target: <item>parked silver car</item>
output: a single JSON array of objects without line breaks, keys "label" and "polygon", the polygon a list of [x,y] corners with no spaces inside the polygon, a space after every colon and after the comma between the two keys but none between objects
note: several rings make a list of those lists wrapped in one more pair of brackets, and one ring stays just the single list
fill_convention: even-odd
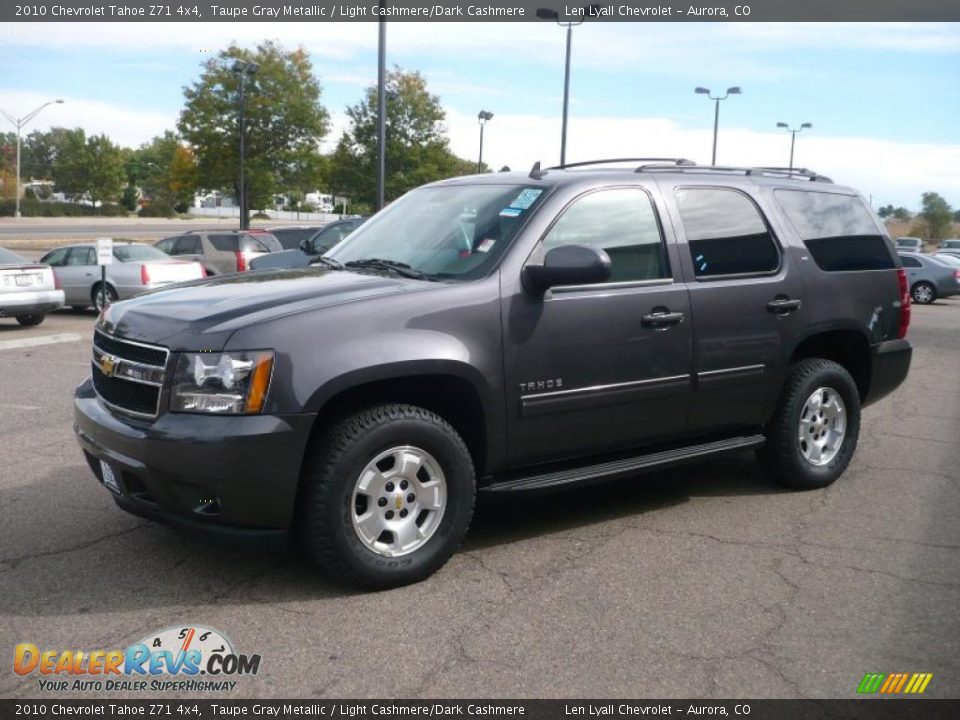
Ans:
[{"label": "parked silver car", "polygon": [[49,266],[33,262],[4,248],[0,248],[0,317],[15,317],[20,324],[26,326],[36,325],[42,322],[47,313],[64,305],[64,292],[59,288],[55,275]]},{"label": "parked silver car", "polygon": [[906,273],[913,303],[922,304],[930,304],[938,299],[960,294],[960,270],[943,260],[938,260],[931,255],[909,252],[900,252],[899,255]]},{"label": "parked silver car", "polygon": [[939,247],[940,250],[952,250],[960,252],[960,239],[954,238],[946,239],[942,241]]},{"label": "parked silver car", "polygon": [[[203,278],[205,274],[201,265],[197,262],[173,259],[161,251],[149,245],[131,242],[120,242],[113,245],[114,262],[106,266],[106,304],[119,300],[131,298],[149,290],[165,287],[175,283]],[[101,311],[101,270],[97,263],[96,244],[76,244],[55,249],[42,257],[41,261],[52,266],[65,294],[65,303],[76,309],[82,309],[92,305]]]}]

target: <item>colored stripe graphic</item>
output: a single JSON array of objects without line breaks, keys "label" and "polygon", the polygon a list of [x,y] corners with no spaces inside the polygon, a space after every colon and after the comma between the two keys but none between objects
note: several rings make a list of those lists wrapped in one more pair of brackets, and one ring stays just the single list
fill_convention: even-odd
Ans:
[{"label": "colored stripe graphic", "polygon": [[855,691],[858,693],[865,694],[879,693],[884,694],[920,694],[924,692],[932,679],[933,673],[894,673],[890,674],[878,673],[866,673]]}]

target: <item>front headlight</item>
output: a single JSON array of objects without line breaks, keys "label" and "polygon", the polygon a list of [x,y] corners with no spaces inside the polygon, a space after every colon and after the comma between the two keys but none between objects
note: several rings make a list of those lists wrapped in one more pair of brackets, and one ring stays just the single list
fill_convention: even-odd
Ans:
[{"label": "front headlight", "polygon": [[245,352],[203,353],[182,353],[178,359],[171,396],[170,409],[174,412],[184,412],[226,414],[256,414],[262,411],[272,372],[274,354],[271,350]]}]

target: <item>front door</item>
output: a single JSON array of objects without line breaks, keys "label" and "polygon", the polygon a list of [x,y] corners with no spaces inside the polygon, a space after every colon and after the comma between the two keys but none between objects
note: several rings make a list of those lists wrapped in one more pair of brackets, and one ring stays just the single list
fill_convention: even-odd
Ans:
[{"label": "front door", "polygon": [[604,249],[611,258],[611,278],[604,284],[556,287],[539,296],[519,286],[504,302],[506,392],[509,452],[513,463],[531,463],[631,448],[684,430],[691,392],[691,328],[687,290],[674,274],[676,255],[668,246],[652,196],[645,189],[635,186],[607,188],[586,193],[571,202],[547,231],[528,262],[541,262],[546,250],[565,245],[588,245]]},{"label": "front door", "polygon": [[55,272],[61,283],[67,305],[88,305],[92,303],[91,294],[93,285],[99,281],[100,271],[96,259],[96,251],[93,247],[80,246],[69,248],[62,265],[57,267]]},{"label": "front door", "polygon": [[674,185],[664,190],[668,205],[676,216],[680,255],[690,294],[694,343],[693,363],[695,387],[690,418],[690,431],[741,430],[757,427],[768,420],[783,384],[789,361],[787,356],[803,326],[802,287],[795,260],[788,246],[781,244],[756,202],[745,192],[732,187]]}]

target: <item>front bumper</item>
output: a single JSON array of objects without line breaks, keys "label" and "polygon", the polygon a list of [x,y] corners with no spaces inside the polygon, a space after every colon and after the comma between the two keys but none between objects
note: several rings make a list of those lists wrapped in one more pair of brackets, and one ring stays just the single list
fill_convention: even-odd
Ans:
[{"label": "front bumper", "polygon": [[102,483],[100,461],[108,462],[121,486],[121,493],[115,496],[118,505],[135,514],[182,526],[209,530],[215,533],[254,536],[286,534],[292,522],[301,464],[316,414],[240,416],[218,416],[166,413],[149,423],[132,420],[110,412],[97,398],[89,378],[77,388],[74,401],[75,434],[92,470]]},{"label": "front bumper", "polygon": [[65,298],[63,290],[32,290],[24,291],[0,293],[0,317],[37,314],[49,312],[63,306]]},{"label": "front bumper", "polygon": [[883,398],[897,388],[905,379],[909,370],[912,354],[912,347],[906,339],[881,342],[871,347],[871,371],[869,392],[863,402],[863,406],[871,404]]}]

